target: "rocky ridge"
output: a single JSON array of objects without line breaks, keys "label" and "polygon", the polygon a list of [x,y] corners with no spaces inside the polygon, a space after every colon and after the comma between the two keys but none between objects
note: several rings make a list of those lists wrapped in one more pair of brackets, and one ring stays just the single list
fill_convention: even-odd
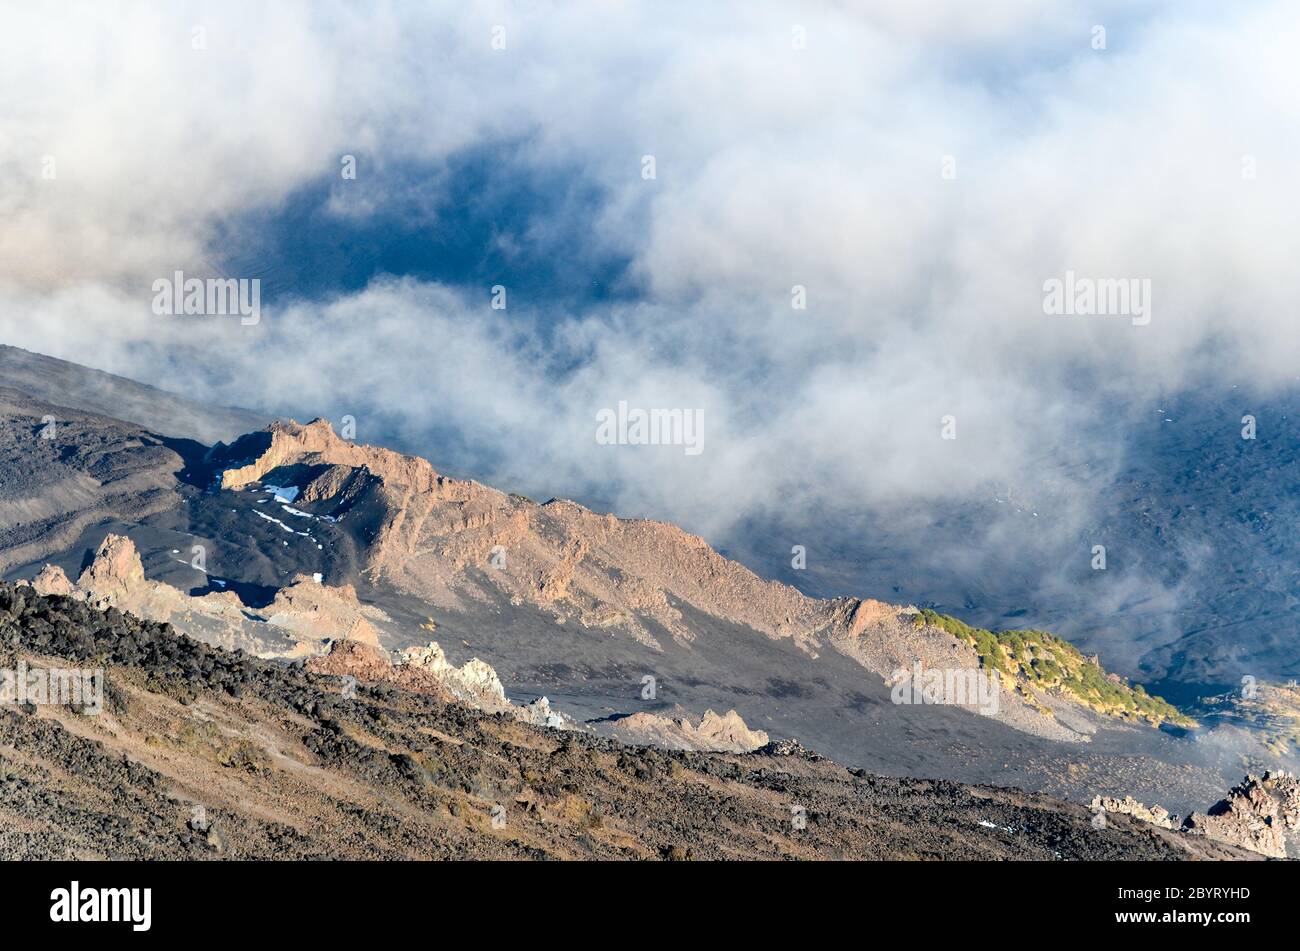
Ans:
[{"label": "rocky ridge", "polygon": [[773,639],[788,639],[812,659],[829,648],[844,653],[884,680],[920,661],[926,668],[997,669],[1007,689],[995,717],[1018,729],[1063,741],[1087,741],[1093,728],[1082,710],[1154,723],[1177,712],[1138,696],[1139,703],[1093,704],[1092,691],[1124,690],[1103,679],[1070,691],[1065,683],[1030,677],[980,648],[980,643],[953,634],[946,624],[915,608],[859,598],[816,599],[780,582],[764,579],[713,550],[704,540],[668,523],[600,515],[570,501],[554,500],[541,504],[469,481],[442,476],[425,460],[341,439],[324,419],[303,425],[287,420],[212,450],[208,459],[220,490],[243,490],[268,481],[294,483],[301,503],[343,524],[365,522],[364,573],[373,582],[383,582],[444,609],[461,610],[470,602],[488,603],[495,596],[548,613],[555,621],[623,634],[658,650],[665,635],[689,644],[696,635],[681,605]]},{"label": "rocky ridge", "polygon": [[476,658],[459,667],[450,663],[437,642],[398,651],[395,659],[381,646],[378,625],[391,626],[391,619],[380,609],[359,602],[352,585],[333,587],[303,577],[277,592],[271,604],[261,609],[247,607],[234,592],[213,592],[198,597],[146,578],[138,552],[129,537],[108,534],[74,584],[58,566],[46,565],[31,584],[39,594],[78,598],[100,608],[114,608],[153,621],[176,625],[210,644],[265,659],[306,659],[314,672],[392,683],[417,692],[428,692],[449,702],[456,700],[488,712],[506,712],[528,722],[573,729],[573,720],[552,709],[545,697],[523,707],[510,702],[493,667]]},{"label": "rocky ridge", "polygon": [[703,714],[698,724],[692,723],[686,716],[670,717],[643,712],[620,718],[611,725],[611,735],[626,743],[652,745],[667,749],[741,753],[751,752],[766,746],[770,738],[765,731],[751,730],[734,708],[722,716],[710,709]]},{"label": "rocky ridge", "polygon": [[177,624],[214,645],[243,650],[263,658],[297,658],[325,652],[331,640],[348,639],[378,647],[381,627],[391,626],[391,619],[379,608],[360,603],[352,585],[329,586],[301,575],[276,592],[273,602],[262,608],[250,608],[232,591],[212,591],[196,597],[165,583],[147,580],[137,548],[128,536],[107,534],[74,584],[58,566],[46,565],[31,583],[41,593],[77,596],[103,607],[112,606],[150,620]]},{"label": "rocky ridge", "polygon": [[1273,858],[1300,857],[1300,837],[1293,835],[1300,827],[1300,781],[1289,773],[1279,772],[1256,776],[1248,775],[1221,800],[1203,814],[1194,812],[1183,821],[1183,831],[1244,847]]},{"label": "rocky ridge", "polygon": [[1091,805],[1095,811],[1111,814],[1124,814],[1167,829],[1178,829],[1189,835],[1195,835],[1243,848],[1271,858],[1300,857],[1300,836],[1293,835],[1300,829],[1300,780],[1285,771],[1258,776],[1248,775],[1221,800],[1204,812],[1193,812],[1182,821],[1159,806],[1148,807],[1132,798],[1095,797]]},{"label": "rocky ridge", "polygon": [[555,729],[567,730],[580,728],[572,719],[551,707],[547,698],[542,697],[523,705],[514,704],[506,697],[499,678],[491,667],[476,658],[457,668],[448,662],[440,646],[432,641],[427,646],[390,653],[376,646],[353,640],[340,640],[333,643],[325,655],[305,660],[305,669],[313,673],[393,686],[414,693],[427,693],[446,702],[457,702],[486,713],[508,715],[523,722]]}]

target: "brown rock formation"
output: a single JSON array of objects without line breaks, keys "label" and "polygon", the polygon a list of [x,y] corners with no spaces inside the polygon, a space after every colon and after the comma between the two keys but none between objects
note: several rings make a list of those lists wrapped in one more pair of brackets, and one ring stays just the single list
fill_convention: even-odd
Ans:
[{"label": "brown rock formation", "polygon": [[612,730],[613,735],[626,742],[658,746],[667,749],[741,753],[753,752],[769,743],[768,733],[750,729],[734,708],[722,716],[708,709],[697,726],[684,717],[671,718],[643,712],[619,719]]},{"label": "brown rock formation", "polygon": [[570,719],[552,710],[544,697],[525,706],[517,706],[509,701],[494,670],[477,658],[458,668],[448,662],[439,645],[431,641],[426,647],[409,649],[391,655],[376,646],[352,640],[334,641],[327,654],[309,658],[304,665],[309,672],[342,677],[353,677],[360,682],[387,684],[410,692],[434,696],[445,702],[459,702],[489,713],[506,713],[519,720],[539,726],[570,729],[576,725]]},{"label": "brown rock formation", "polygon": [[73,586],[63,569],[55,565],[45,565],[32,583],[32,587],[43,595],[61,595],[68,596],[74,593]]},{"label": "brown rock formation", "polygon": [[1242,783],[1230,790],[1226,798],[1215,804],[1205,814],[1193,813],[1184,821],[1183,831],[1247,848],[1270,857],[1283,858],[1300,850],[1300,842],[1288,841],[1288,834],[1300,829],[1300,780],[1287,773],[1266,773],[1261,777],[1247,775]]},{"label": "brown rock formation", "polygon": [[1162,828],[1171,829],[1178,829],[1178,817],[1171,814],[1160,805],[1149,807],[1130,796],[1126,796],[1121,799],[1097,795],[1092,801],[1090,807],[1095,811],[1128,815]]},{"label": "brown rock formation", "polygon": [[220,473],[222,487],[239,488],[254,484],[282,465],[315,466],[317,473],[302,492],[304,502],[337,502],[340,515],[363,493],[383,508],[382,525],[367,551],[367,574],[440,605],[453,608],[462,598],[481,599],[487,583],[514,599],[552,611],[560,621],[572,617],[589,626],[623,629],[644,642],[655,641],[645,622],[653,621],[687,642],[695,636],[672,601],[682,601],[726,621],[744,625],[770,637],[792,637],[812,652],[826,639],[850,641],[869,635],[907,610],[872,600],[809,598],[790,586],[764,579],[718,554],[703,540],[671,524],[597,514],[571,501],[555,500],[542,505],[468,481],[442,477],[425,460],[339,439],[324,419],[304,426],[291,421],[278,423],[221,451],[220,458],[247,460]]},{"label": "brown rock formation", "polygon": [[32,584],[43,594],[63,594],[81,597],[100,607],[112,606],[150,620],[173,622],[198,639],[231,649],[239,648],[261,657],[298,657],[325,651],[331,640],[350,639],[379,648],[379,623],[390,621],[384,611],[360,603],[352,586],[331,587],[301,576],[277,593],[271,605],[259,609],[247,608],[233,592],[214,592],[195,597],[169,585],[146,579],[138,552],[129,537],[108,534],[74,585],[57,566],[46,566]]}]

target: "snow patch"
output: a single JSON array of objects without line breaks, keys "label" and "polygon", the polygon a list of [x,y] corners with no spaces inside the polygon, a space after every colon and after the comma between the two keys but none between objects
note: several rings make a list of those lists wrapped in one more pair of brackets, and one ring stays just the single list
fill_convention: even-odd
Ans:
[{"label": "snow patch", "polygon": [[290,526],[278,519],[259,511],[254,511],[254,514],[263,519],[272,522],[280,527],[287,532],[309,538],[314,540],[310,533],[297,531]]},{"label": "snow patch", "polygon": [[300,492],[299,488],[295,486],[277,486],[266,484],[263,490],[273,493],[274,501],[285,503],[290,503],[294,501]]}]

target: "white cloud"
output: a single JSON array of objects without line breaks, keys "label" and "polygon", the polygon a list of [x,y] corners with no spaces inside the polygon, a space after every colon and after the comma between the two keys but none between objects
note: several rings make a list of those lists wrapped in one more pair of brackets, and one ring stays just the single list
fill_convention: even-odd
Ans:
[{"label": "white cloud", "polygon": [[[191,5],[92,5],[10,11],[0,47],[1,301],[4,340],[237,403],[359,415],[365,438],[366,412],[440,462],[429,432],[460,431],[477,476],[532,479],[715,531],[770,505],[864,505],[986,494],[987,486],[1030,483],[1038,466],[1108,453],[1105,442],[1076,445],[1091,415],[1078,379],[1141,401],[1165,388],[1199,385],[1209,373],[1258,384],[1292,380],[1300,350],[1290,311],[1300,283],[1295,261],[1295,14],[1282,3],[1229,11],[1202,4],[1150,5],[1136,17],[1123,5],[1005,3],[975,7],[957,2],[859,12],[855,4],[795,9],[720,4],[668,16],[656,5]],[[486,309],[486,292],[385,280],[353,296],[271,309],[259,328],[160,319],[148,312],[148,281],[223,256],[213,237],[249,210],[273,209],[304,185],[336,178],[341,154],[363,156],[357,183],[336,182],[331,206],[343,220],[427,200],[394,170],[509,141],[519,169],[572,169],[603,193],[588,240],[629,256],[647,299],[575,315]],[[702,457],[595,445],[594,412],[618,401],[705,409],[707,450]],[[1098,276],[1150,277],[1155,295],[1152,325],[1042,315],[1042,282],[1069,269]],[[939,440],[939,418],[957,416],[959,440]],[[809,310],[790,310],[791,285],[808,287]],[[1094,22],[1108,25],[1108,50],[1089,46]],[[491,27],[506,25],[507,50],[490,49]],[[640,178],[643,154],[656,155],[657,180]],[[56,180],[40,179],[45,154],[57,158]],[[792,26],[807,28],[808,49],[792,48]],[[944,155],[956,157],[957,179],[940,177]],[[1259,177],[1242,179],[1244,155],[1254,156]],[[192,49],[192,27],[206,29],[206,50]],[[1091,484],[1064,486],[1085,501]],[[559,327],[543,339],[533,321]]]}]

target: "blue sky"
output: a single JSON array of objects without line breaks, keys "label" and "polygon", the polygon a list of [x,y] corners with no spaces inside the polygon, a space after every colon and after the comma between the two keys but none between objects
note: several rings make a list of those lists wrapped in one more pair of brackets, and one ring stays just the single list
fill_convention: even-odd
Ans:
[{"label": "blue sky", "polygon": [[[382,171],[398,194],[424,193],[418,208],[403,201],[386,202],[361,218],[331,213],[331,198],[338,186],[332,178],[306,183],[276,206],[256,208],[223,225],[224,234],[213,242],[215,248],[227,249],[217,264],[226,274],[262,273],[264,298],[273,306],[288,297],[313,299],[361,291],[377,277],[403,277],[480,290],[499,283],[508,287],[516,304],[537,312],[562,312],[640,296],[640,289],[627,272],[631,257],[590,241],[590,232],[606,198],[603,188],[571,170],[536,170],[520,165],[515,156],[527,149],[526,143],[505,143],[458,152],[435,164],[412,164]],[[371,155],[356,156],[363,174],[373,174]]]}]

